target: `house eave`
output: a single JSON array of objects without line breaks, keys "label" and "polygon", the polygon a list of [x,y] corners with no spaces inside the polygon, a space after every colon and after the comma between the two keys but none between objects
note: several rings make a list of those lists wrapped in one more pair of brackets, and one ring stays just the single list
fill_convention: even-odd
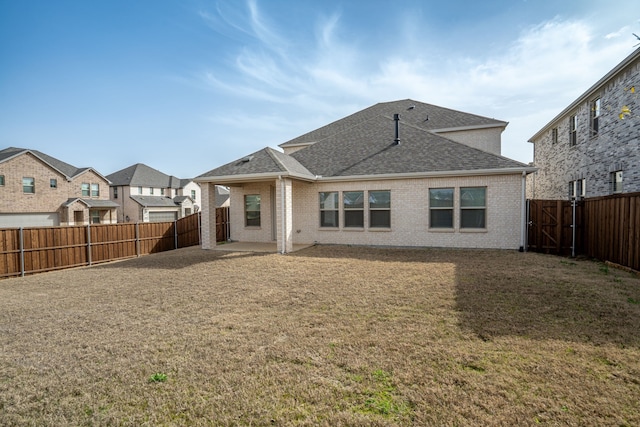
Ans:
[{"label": "house eave", "polygon": [[519,167],[515,168],[488,169],[468,170],[446,171],[417,172],[390,174],[363,175],[347,176],[322,177],[318,177],[318,181],[328,182],[349,181],[362,181],[385,180],[411,179],[424,178],[444,178],[461,177],[499,175],[508,175],[517,174],[521,175],[523,172],[529,174],[537,171],[537,168],[531,167]]},{"label": "house eave", "polygon": [[384,174],[362,175],[336,176],[326,177],[322,176],[310,177],[293,174],[277,173],[250,174],[225,176],[205,177],[195,178],[194,181],[201,182],[229,185],[254,182],[261,182],[275,180],[284,177],[288,177],[308,182],[330,182],[391,180],[425,178],[444,178],[478,176],[523,174],[521,173],[531,174],[539,169],[532,167],[516,167],[514,168],[486,169],[468,170],[440,171]]},{"label": "house eave", "polygon": [[462,131],[475,130],[480,129],[501,128],[505,129],[509,122],[498,122],[500,123],[485,124],[481,125],[465,126],[446,128],[433,129],[429,129],[430,132],[437,133],[442,133]]},{"label": "house eave", "polygon": [[303,181],[312,182],[318,178],[289,172],[268,172],[266,173],[245,174],[237,175],[216,176],[206,177],[198,177],[194,179],[195,182],[202,183],[214,183],[220,185],[234,184],[252,182],[257,182],[270,181],[285,177],[296,179]]}]

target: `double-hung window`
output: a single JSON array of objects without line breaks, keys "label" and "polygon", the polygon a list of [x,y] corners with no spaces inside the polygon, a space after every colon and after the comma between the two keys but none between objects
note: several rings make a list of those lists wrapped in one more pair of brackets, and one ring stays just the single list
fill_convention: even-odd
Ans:
[{"label": "double-hung window", "polygon": [[23,185],[23,193],[32,194],[36,193],[35,192],[35,178],[31,177],[23,177],[22,181]]},{"label": "double-hung window", "polygon": [[364,191],[350,191],[348,192],[343,192],[344,225],[344,227],[364,228]]},{"label": "double-hung window", "polygon": [[601,112],[601,99],[597,98],[592,102],[591,109],[591,136],[597,136],[599,131],[599,120]]},{"label": "double-hung window", "polygon": [[260,205],[260,195],[245,195],[245,226],[250,227],[250,226],[257,227],[261,226]]},{"label": "double-hung window", "polygon": [[5,177],[4,175],[0,175],[0,186],[4,186],[5,184]]},{"label": "double-hung window", "polygon": [[57,188],[57,179],[52,178],[51,180],[50,178],[50,188],[55,188],[53,189]]},{"label": "double-hung window", "polygon": [[118,187],[113,187],[113,193],[114,199],[118,199]]},{"label": "double-hung window", "polygon": [[378,190],[374,191],[369,191],[369,228],[391,228],[390,218],[391,210],[390,190]]},{"label": "double-hung window", "polygon": [[571,115],[569,121],[569,140],[570,146],[575,146],[577,143],[577,116],[575,115]]},{"label": "double-hung window", "polygon": [[339,201],[338,192],[320,192],[319,195],[320,219],[320,227],[339,227]]},{"label": "double-hung window", "polygon": [[196,201],[196,190],[191,190],[191,198],[195,203]]},{"label": "double-hung window", "polygon": [[551,134],[552,138],[552,144],[557,144],[558,140],[558,128],[556,127],[557,128],[552,128]]},{"label": "double-hung window", "polygon": [[460,228],[486,228],[486,187],[462,187],[460,190]]},{"label": "double-hung window", "polygon": [[453,228],[454,191],[455,190],[452,188],[429,189],[429,203],[430,213],[429,224],[430,228]]},{"label": "double-hung window", "polygon": [[611,173],[611,192],[615,194],[616,193],[622,193],[623,189],[623,172],[624,171],[620,170]]},{"label": "double-hung window", "polygon": [[99,184],[91,184],[91,197],[99,197]]},{"label": "double-hung window", "polygon": [[586,180],[584,178],[582,179],[575,180],[569,182],[569,196],[571,199],[575,198],[584,197],[585,195],[585,184]]},{"label": "double-hung window", "polygon": [[84,197],[89,197],[90,195],[90,184],[88,183],[82,183],[81,186],[81,195]]}]

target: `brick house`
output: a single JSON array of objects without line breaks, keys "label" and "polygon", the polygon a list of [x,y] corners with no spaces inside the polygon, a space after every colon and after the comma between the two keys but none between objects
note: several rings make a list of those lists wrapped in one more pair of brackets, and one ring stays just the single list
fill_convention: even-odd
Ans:
[{"label": "brick house", "polygon": [[640,49],[637,49],[592,86],[528,140],[534,144],[534,166],[539,170],[528,177],[528,197],[534,199],[569,199],[574,196],[583,197],[595,197],[618,193],[640,192],[640,103],[638,99],[640,92]]},{"label": "brick house", "polygon": [[76,225],[107,223],[115,223],[117,204],[109,200],[108,190],[110,181],[90,167],[78,168],[35,150],[10,147],[0,150],[0,228],[14,227]]},{"label": "brick house", "polygon": [[[166,174],[141,163],[138,163],[106,176],[110,181],[110,199],[120,204],[118,211],[118,222],[153,222],[172,221],[199,211],[200,207],[201,194],[200,185],[190,179],[181,179]],[[220,206],[228,205],[228,191],[224,188],[216,188],[217,196],[216,203]]]},{"label": "brick house", "polygon": [[507,126],[506,122],[444,108],[407,99],[377,104],[280,145],[284,152],[267,148],[202,174],[195,179],[203,188],[203,249],[215,247],[215,216],[212,202],[214,184],[230,187],[230,235],[233,240],[253,242],[277,242],[278,252],[289,253],[295,244],[332,244],[500,248],[518,249],[524,245],[524,207],[526,174],[534,170],[524,164],[501,156],[501,134]]}]

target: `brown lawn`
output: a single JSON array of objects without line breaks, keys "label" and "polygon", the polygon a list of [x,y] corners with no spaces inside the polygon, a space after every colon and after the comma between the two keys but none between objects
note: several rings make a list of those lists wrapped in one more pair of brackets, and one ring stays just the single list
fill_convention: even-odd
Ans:
[{"label": "brown lawn", "polygon": [[386,426],[401,425],[505,425],[640,426],[640,278],[596,262],[512,251],[423,249],[410,250],[317,246],[289,255],[217,252],[190,248],[89,268],[76,269],[0,281],[0,426],[119,425],[276,425]]}]

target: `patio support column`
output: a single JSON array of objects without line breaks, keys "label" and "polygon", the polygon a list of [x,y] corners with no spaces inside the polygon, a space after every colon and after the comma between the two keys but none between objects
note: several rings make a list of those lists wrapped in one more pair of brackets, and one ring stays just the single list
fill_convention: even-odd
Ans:
[{"label": "patio support column", "polygon": [[213,249],[216,245],[216,221],[215,198],[215,186],[213,183],[203,182],[201,186],[202,208],[201,213],[201,249]]},{"label": "patio support column", "polygon": [[292,199],[292,179],[279,177],[276,183],[276,193],[277,229],[277,251],[282,254],[292,252],[293,248],[293,222]]}]

